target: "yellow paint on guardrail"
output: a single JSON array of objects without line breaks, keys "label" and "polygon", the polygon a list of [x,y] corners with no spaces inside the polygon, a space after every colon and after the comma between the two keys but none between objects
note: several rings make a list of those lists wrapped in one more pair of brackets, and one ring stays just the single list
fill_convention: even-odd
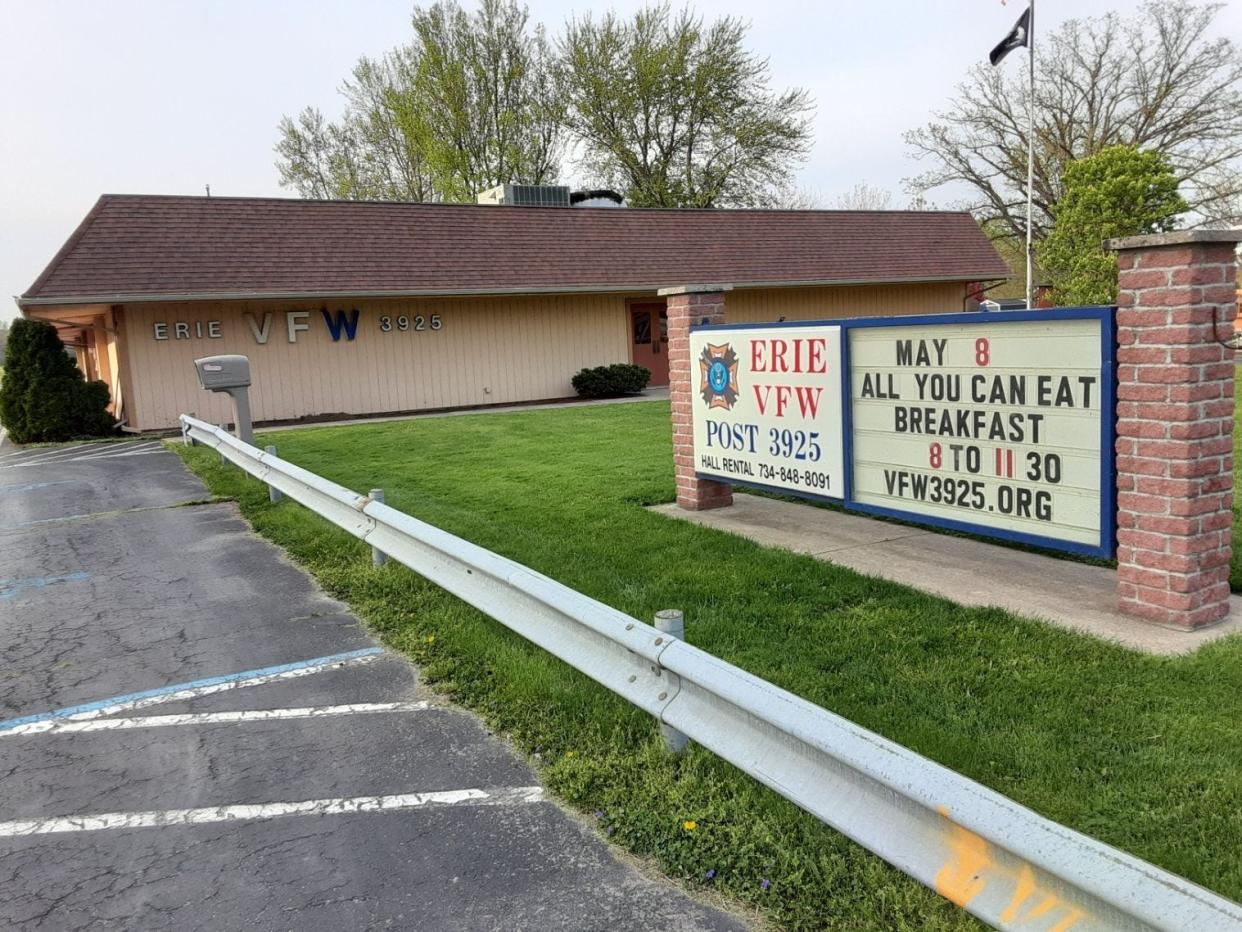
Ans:
[{"label": "yellow paint on guardrail", "polygon": [[[984,889],[987,882],[982,876],[983,872],[993,865],[988,844],[983,838],[950,821],[947,845],[952,855],[935,877],[935,888],[938,893],[960,907],[964,907]],[[937,809],[946,819],[950,818],[947,808],[942,806]]]},{"label": "yellow paint on guardrail", "polygon": [[[947,846],[950,856],[935,877],[935,888],[938,893],[962,909],[985,890],[989,882],[986,873],[1006,875],[1011,873],[997,863],[986,840],[952,821],[948,809],[942,806],[937,809],[948,822]],[[1005,928],[1024,925],[1049,918],[1061,908],[1067,913],[1049,928],[1047,932],[1066,932],[1086,916],[1083,911],[1052,893],[1040,889],[1030,865],[1023,864],[1014,879],[1015,887],[1012,898],[998,918]]]}]

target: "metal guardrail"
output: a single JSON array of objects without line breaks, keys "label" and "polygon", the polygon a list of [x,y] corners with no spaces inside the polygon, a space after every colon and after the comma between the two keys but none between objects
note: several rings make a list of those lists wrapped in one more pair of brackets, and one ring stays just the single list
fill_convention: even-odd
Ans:
[{"label": "metal guardrail", "polygon": [[237,440],[222,429],[183,414],[181,419],[184,438],[216,449],[222,457],[510,628],[729,762],[943,896],[996,928],[1056,932],[1110,929],[1242,930],[1242,906],[1155,866],[1052,821],[987,788],[659,630],[527,568]]}]

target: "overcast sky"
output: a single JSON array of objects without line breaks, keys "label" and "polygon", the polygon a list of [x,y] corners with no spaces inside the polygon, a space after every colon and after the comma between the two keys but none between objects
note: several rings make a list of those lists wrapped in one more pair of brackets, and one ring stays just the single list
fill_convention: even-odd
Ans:
[{"label": "overcast sky", "polygon": [[[207,183],[217,195],[282,195],[272,151],[278,119],[312,104],[335,116],[341,107],[336,89],[361,54],[378,55],[409,37],[410,0],[78,0],[0,0],[0,319],[16,316],[10,297],[25,291],[101,193],[202,194]],[[750,19],[749,47],[770,58],[774,86],[808,87],[818,103],[813,151],[800,176],[800,185],[818,193],[828,206],[860,181],[895,191],[895,206],[905,205],[900,182],[918,171],[900,137],[947,101],[969,65],[984,58],[1025,7],[1022,0],[894,0],[862,3],[730,2],[698,3],[706,16],[733,14]],[[1137,8],[1136,0],[1042,0],[1039,31],[1053,29],[1063,18]],[[531,13],[555,34],[570,12],[604,8],[576,0],[532,0]],[[1233,0],[1217,20],[1218,34],[1242,37],[1242,1]],[[615,0],[613,8],[626,13],[641,3]],[[1002,67],[1021,68],[1017,54]]]}]

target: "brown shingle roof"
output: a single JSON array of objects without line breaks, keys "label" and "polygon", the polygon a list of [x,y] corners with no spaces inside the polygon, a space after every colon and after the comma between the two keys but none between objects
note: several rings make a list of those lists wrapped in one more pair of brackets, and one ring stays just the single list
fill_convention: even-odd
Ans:
[{"label": "brown shingle roof", "polygon": [[969,213],[843,211],[651,210],[595,208],[535,208],[259,198],[104,195],[19,303],[32,304],[136,300],[214,295],[510,293],[528,291],[644,290],[690,283],[771,284],[995,279],[1008,277],[1009,271]]}]

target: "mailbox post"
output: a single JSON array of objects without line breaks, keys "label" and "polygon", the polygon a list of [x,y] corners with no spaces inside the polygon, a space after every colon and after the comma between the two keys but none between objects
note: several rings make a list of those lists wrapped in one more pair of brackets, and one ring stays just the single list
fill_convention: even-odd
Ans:
[{"label": "mailbox post", "polygon": [[194,360],[200,386],[205,390],[227,393],[233,399],[235,431],[237,437],[245,443],[253,444],[253,437],[248,392],[251,383],[248,357],[242,355],[217,355]]}]

